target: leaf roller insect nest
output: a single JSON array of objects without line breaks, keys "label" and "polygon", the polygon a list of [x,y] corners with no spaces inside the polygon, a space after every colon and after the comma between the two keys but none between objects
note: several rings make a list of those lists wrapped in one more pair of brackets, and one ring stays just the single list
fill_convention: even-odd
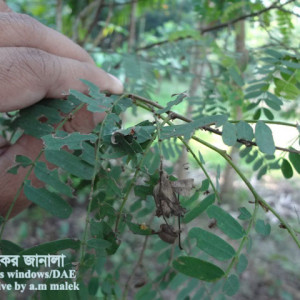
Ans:
[{"label": "leaf roller insect nest", "polygon": [[190,194],[190,190],[193,188],[193,184],[194,180],[190,179],[178,180],[174,182],[171,182],[167,173],[163,169],[160,172],[160,178],[158,184],[154,188],[153,192],[156,206],[156,216],[163,216],[168,218],[171,216],[184,216],[186,209],[181,206],[178,198],[176,193],[186,196]]}]

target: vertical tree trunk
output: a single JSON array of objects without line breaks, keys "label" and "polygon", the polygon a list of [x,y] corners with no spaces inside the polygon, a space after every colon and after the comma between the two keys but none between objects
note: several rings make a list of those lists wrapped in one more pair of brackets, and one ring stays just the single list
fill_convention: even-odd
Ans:
[{"label": "vertical tree trunk", "polygon": [[133,49],[135,44],[136,34],[136,17],[137,1],[139,0],[132,0],[131,3],[131,9],[130,18],[129,31],[128,48],[128,52],[131,53]]}]

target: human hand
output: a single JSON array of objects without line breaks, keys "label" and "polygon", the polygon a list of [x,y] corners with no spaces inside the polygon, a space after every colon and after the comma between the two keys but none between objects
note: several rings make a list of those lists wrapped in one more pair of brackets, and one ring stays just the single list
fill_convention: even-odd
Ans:
[{"label": "human hand", "polygon": [[[24,108],[33,104],[44,98],[63,98],[71,88],[87,94],[87,87],[78,79],[85,79],[94,83],[103,91],[114,94],[121,94],[124,88],[119,80],[97,67],[88,53],[65,36],[54,30],[45,26],[27,15],[12,12],[4,2],[0,0],[0,113]],[[41,141],[25,134],[16,144],[10,145],[0,136],[0,187],[1,191],[0,208],[0,214],[4,215],[8,210],[17,189],[21,184],[27,171],[21,167],[17,175],[7,174],[6,172],[14,163],[16,155],[24,155],[34,159],[40,151],[43,145]],[[84,108],[66,123],[64,128],[68,131],[90,132],[103,118],[105,114],[93,114]],[[22,193],[14,208],[12,215],[16,214],[31,204]],[[31,175],[34,185],[40,185],[37,180]]]}]

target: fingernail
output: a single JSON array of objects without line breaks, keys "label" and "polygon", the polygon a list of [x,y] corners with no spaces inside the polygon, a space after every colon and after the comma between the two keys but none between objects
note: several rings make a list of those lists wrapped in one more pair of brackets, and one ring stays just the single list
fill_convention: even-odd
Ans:
[{"label": "fingernail", "polygon": [[118,78],[113,75],[109,73],[107,74],[112,78],[113,78],[116,83],[117,87],[113,87],[114,93],[118,94],[122,94],[124,90],[123,84]]}]

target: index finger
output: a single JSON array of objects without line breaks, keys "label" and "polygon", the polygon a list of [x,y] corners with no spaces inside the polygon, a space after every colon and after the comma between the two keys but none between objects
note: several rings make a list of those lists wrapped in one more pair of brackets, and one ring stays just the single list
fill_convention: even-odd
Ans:
[{"label": "index finger", "polygon": [[11,10],[3,0],[0,0],[0,47],[26,47],[39,49],[58,56],[70,58],[89,63],[94,64],[93,60],[85,50],[70,39],[57,31],[44,25],[28,15],[16,13]]}]

